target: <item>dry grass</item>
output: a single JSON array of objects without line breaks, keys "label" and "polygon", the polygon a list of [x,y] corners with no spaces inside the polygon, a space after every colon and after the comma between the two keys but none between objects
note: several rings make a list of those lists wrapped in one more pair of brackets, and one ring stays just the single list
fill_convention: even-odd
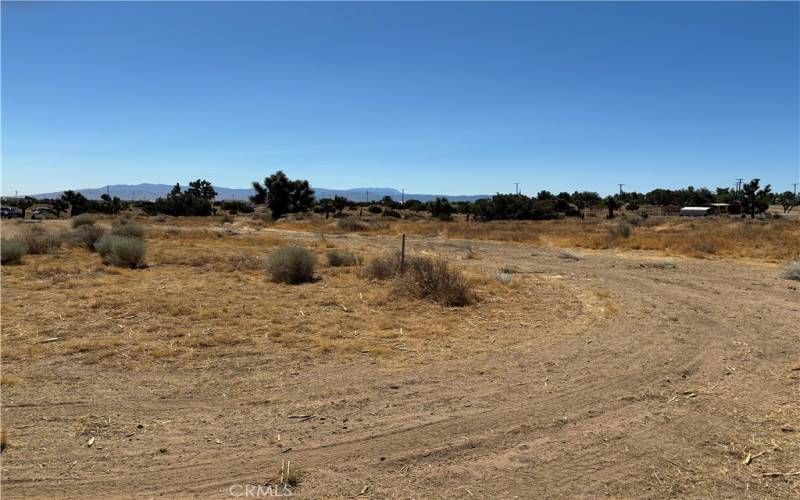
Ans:
[{"label": "dry grass", "polygon": [[[564,297],[532,278],[516,278],[510,288],[498,284],[492,275],[470,270],[466,277],[483,299],[474,307],[452,311],[434,302],[397,294],[393,282],[366,283],[354,267],[321,267],[315,271],[315,281],[298,288],[270,282],[264,276],[263,256],[295,241],[266,231],[248,229],[246,219],[225,233],[211,219],[169,219],[163,224],[155,218],[143,218],[148,246],[148,268],[136,269],[103,266],[98,256],[78,247],[64,247],[54,254],[28,256],[22,265],[3,267],[3,334],[2,360],[17,363],[63,357],[70,363],[147,366],[149,361],[185,366],[225,356],[268,352],[287,357],[395,361],[407,356],[401,348],[420,350],[456,333],[462,337],[462,345],[469,346],[462,336],[475,336],[476,342],[508,319],[510,307],[521,317],[541,316],[549,301],[562,302]],[[330,249],[331,240],[317,238],[304,240],[304,245],[319,257]],[[347,246],[370,259],[378,251],[365,240],[354,238]],[[46,222],[55,228],[62,221]],[[480,342],[468,349],[482,349]]]},{"label": "dry grass", "polygon": [[[466,278],[481,299],[475,306],[453,311],[433,302],[397,294],[393,281],[379,281],[366,286],[356,267],[323,267],[316,270],[316,281],[297,289],[265,281],[263,256],[294,241],[288,236],[250,227],[248,218],[242,217],[231,227],[224,229],[208,218],[139,218],[146,229],[149,268],[136,270],[102,266],[97,256],[79,248],[65,247],[52,254],[28,256],[21,266],[3,266],[3,360],[19,361],[62,356],[79,363],[137,363],[142,360],[184,364],[226,353],[281,352],[285,355],[393,359],[402,354],[395,346],[418,348],[453,332],[493,332],[511,318],[508,311],[530,318],[544,313],[552,302],[560,312],[570,309],[563,296],[552,291],[559,284],[524,274],[515,274],[509,284],[499,283],[496,271],[476,272],[471,267],[484,261],[464,259]],[[790,261],[799,259],[800,239],[797,223],[705,220],[701,221],[670,220],[654,222],[652,218],[634,229],[628,238],[611,238],[603,220],[487,223],[399,221],[373,232],[444,233],[451,237],[524,240],[564,247],[643,249],[686,255],[707,256],[712,249],[718,256]],[[366,257],[368,269],[382,253],[366,239],[351,236],[347,247]],[[291,228],[296,222],[318,233],[335,233],[335,222],[310,218],[286,223]],[[333,244],[330,239],[305,237],[302,243],[314,253],[324,255]],[[30,224],[3,221],[4,234],[25,230]],[[47,221],[47,227],[53,232],[69,221]],[[605,304],[602,309],[608,314],[613,305]],[[41,340],[58,337],[59,341],[46,343]]]},{"label": "dry grass", "polygon": [[571,248],[637,250],[657,251],[665,254],[704,258],[715,257],[760,259],[775,262],[800,259],[800,222],[784,220],[651,218],[639,219],[632,217],[609,220],[598,218],[553,220],[549,221],[511,221],[467,222],[463,219],[447,222],[435,220],[385,220],[365,215],[362,219],[355,219],[360,226],[352,232],[320,217],[309,217],[299,221],[287,221],[279,228],[336,234],[355,232],[366,234],[401,234],[442,237],[451,239],[504,241]]}]

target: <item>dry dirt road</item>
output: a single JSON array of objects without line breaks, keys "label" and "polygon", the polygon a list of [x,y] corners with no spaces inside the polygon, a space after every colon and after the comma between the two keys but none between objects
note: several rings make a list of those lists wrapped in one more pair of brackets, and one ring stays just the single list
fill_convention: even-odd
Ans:
[{"label": "dry dirt road", "polygon": [[[302,471],[296,497],[448,498],[699,497],[799,497],[800,486],[800,285],[778,277],[775,266],[756,263],[656,257],[651,254],[582,253],[578,261],[556,250],[520,244],[472,242],[479,259],[458,262],[491,273],[504,266],[541,284],[541,296],[531,295],[528,309],[510,310],[502,328],[464,326],[465,334],[480,340],[482,349],[464,349],[456,332],[431,351],[402,351],[400,361],[389,364],[286,359],[269,352],[209,361],[204,367],[134,370],[88,369],[59,360],[43,361],[36,368],[52,372],[53,383],[4,391],[2,417],[17,445],[2,455],[3,498],[42,497],[241,497],[267,482],[285,460]],[[464,242],[434,238],[412,238],[410,248],[454,256],[464,254]],[[77,419],[90,415],[109,415],[108,422],[93,422],[98,438],[91,448],[71,432]],[[363,249],[394,248],[397,239],[383,236],[341,236]],[[283,233],[301,240],[314,235]]]}]

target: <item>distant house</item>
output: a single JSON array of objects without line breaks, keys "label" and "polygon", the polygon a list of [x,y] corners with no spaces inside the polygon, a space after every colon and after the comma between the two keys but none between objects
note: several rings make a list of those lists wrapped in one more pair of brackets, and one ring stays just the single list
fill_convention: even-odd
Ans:
[{"label": "distant house", "polygon": [[737,201],[730,203],[711,203],[707,205],[712,208],[712,214],[716,215],[720,215],[741,214],[741,204]]},{"label": "distant house", "polygon": [[706,216],[712,214],[713,207],[685,207],[680,209],[679,216]]}]

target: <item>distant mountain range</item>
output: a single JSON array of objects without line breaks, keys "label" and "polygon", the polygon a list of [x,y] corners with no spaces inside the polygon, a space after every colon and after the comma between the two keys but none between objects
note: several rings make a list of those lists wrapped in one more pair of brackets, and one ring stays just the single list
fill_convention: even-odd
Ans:
[{"label": "distant mountain range", "polygon": [[[108,193],[123,200],[146,200],[151,201],[157,198],[166,196],[174,186],[165,184],[144,184],[133,185],[121,184],[98,188],[85,188],[72,190],[82,194],[89,199],[100,199],[101,195]],[[401,191],[393,188],[375,188],[371,187],[340,190],[321,188],[314,188],[316,199],[331,198],[338,196],[343,196],[350,200],[357,202],[379,200],[387,195],[399,202],[403,197]],[[416,199],[424,202],[443,196],[452,201],[473,201],[479,199],[492,197],[488,195],[462,195],[454,196],[430,194],[420,194],[406,193],[404,196],[405,200]],[[246,200],[255,193],[253,189],[239,189],[214,186],[218,194],[217,200]],[[36,199],[59,198],[64,191],[30,195]]]}]

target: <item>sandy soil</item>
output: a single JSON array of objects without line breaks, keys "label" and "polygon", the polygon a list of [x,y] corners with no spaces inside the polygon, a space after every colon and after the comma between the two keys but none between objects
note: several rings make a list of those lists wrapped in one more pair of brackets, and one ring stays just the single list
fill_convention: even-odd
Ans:
[{"label": "sandy soil", "polygon": [[[2,456],[3,497],[238,497],[272,481],[285,461],[301,473],[293,494],[299,497],[443,498],[586,497],[799,497],[800,487],[800,284],[779,278],[776,265],[753,262],[659,257],[651,253],[566,252],[524,244],[459,241],[417,236],[408,242],[413,251],[446,255],[475,275],[493,276],[501,267],[515,272],[508,291],[489,294],[484,302],[458,311],[432,305],[397,309],[391,324],[398,334],[386,337],[388,355],[374,356],[369,346],[344,357],[304,345],[253,344],[215,356],[197,356],[179,363],[145,357],[140,361],[115,356],[89,362],[73,352],[4,359],[4,373],[22,378],[20,384],[3,384],[2,420],[12,446]],[[54,302],[18,285],[4,269],[4,345],[13,345],[25,322],[12,309],[31,301],[43,309]],[[332,241],[371,254],[397,247],[394,236],[331,236]],[[361,305],[356,296],[371,286],[363,282],[363,289],[331,291],[351,295],[363,332],[388,328],[369,322],[374,303]],[[335,274],[294,293],[315,294],[313,286],[336,286]],[[276,231],[283,238],[308,242],[317,235]],[[138,318],[115,318],[122,331],[134,331]],[[326,314],[348,315],[324,302]],[[468,245],[479,259],[463,259]],[[125,295],[117,297],[121,314],[125,313]],[[438,333],[426,339],[423,325]],[[405,322],[416,333],[406,339]],[[298,308],[286,314],[315,314]],[[258,299],[270,303],[270,292]]]}]

